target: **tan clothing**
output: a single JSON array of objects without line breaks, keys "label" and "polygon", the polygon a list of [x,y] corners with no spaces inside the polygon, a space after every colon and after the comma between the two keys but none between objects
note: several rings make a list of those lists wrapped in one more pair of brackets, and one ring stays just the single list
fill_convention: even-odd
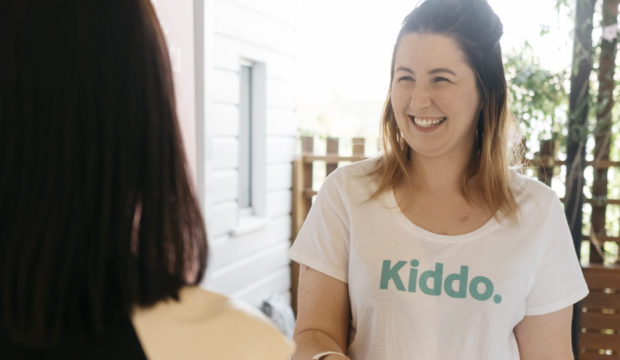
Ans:
[{"label": "tan clothing", "polygon": [[231,300],[224,296],[194,287],[188,287],[181,290],[179,303],[173,300],[161,302],[148,309],[136,309],[132,317],[132,321],[145,353],[150,360],[160,360],[227,359],[234,360],[289,360],[295,346],[273,327],[259,311],[249,306]]}]

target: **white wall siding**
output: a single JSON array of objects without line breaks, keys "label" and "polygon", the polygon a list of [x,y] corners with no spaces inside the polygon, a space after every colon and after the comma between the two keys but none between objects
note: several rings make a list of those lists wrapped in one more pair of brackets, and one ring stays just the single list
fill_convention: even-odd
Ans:
[{"label": "white wall siding", "polygon": [[[227,266],[216,270],[210,270],[207,276],[209,280],[209,287],[213,290],[228,294],[232,294],[243,291],[244,288],[250,286],[263,278],[288,266],[287,252],[289,247],[288,243],[280,242],[275,245],[260,250],[243,258],[242,260],[234,262]],[[217,253],[212,256],[216,257]]]},{"label": "white wall siding", "polygon": [[291,213],[291,191],[287,190],[283,190],[285,191],[280,191],[269,193],[267,198],[268,203],[267,212],[270,217],[277,217],[286,215]]},{"label": "white wall siding", "polygon": [[[217,14],[215,21],[215,33],[230,37],[266,48],[276,53],[282,53],[294,55],[295,47],[295,28],[292,26],[279,21],[275,20],[270,16],[257,11],[231,0],[215,0],[214,6],[214,10]],[[259,6],[265,1],[261,0],[256,0],[256,6]]]},{"label": "white wall siding", "polygon": [[267,165],[267,190],[270,192],[280,190],[290,190],[292,182],[292,165],[289,163],[280,163],[282,164]]},{"label": "white wall siding", "polygon": [[291,163],[294,157],[294,154],[296,142],[294,137],[285,136],[287,137],[268,137],[269,140],[267,144],[267,164],[287,163]]},{"label": "white wall siding", "polygon": [[283,224],[290,226],[290,222],[284,222],[280,219],[276,219],[265,228],[257,231],[233,237],[229,237],[223,241],[219,241],[210,247],[211,257],[209,268],[209,272],[217,272],[229,265],[257,253],[263,249],[272,247],[281,243],[288,238],[287,234],[290,234],[290,230],[282,228]]},{"label": "white wall siding", "polygon": [[295,57],[287,53],[278,53],[257,44],[249,43],[223,34],[219,34],[215,38],[215,44],[218,48],[218,52],[214,54],[214,64],[217,69],[223,70],[238,71],[237,67],[239,54],[246,54],[251,53],[256,60],[267,60],[270,63],[268,77],[272,79],[281,80],[288,80],[295,79],[296,71],[296,66]]},{"label": "white wall siding", "polygon": [[237,72],[220,69],[215,69],[214,74],[214,82],[216,90],[214,94],[214,104],[238,104],[240,95],[240,84],[239,75]]},{"label": "white wall siding", "polygon": [[207,230],[209,238],[215,238],[229,233],[231,228],[235,227],[238,221],[238,208],[236,200],[215,205],[212,208],[210,214],[207,214]]},{"label": "white wall siding", "polygon": [[232,1],[242,5],[256,12],[264,15],[284,24],[294,27],[296,23],[296,2],[288,0],[265,0],[261,1],[251,0],[232,0]]},{"label": "white wall siding", "polygon": [[231,170],[223,170],[219,171],[214,174],[213,187],[213,201],[218,204],[226,202],[234,201],[238,199],[238,173],[235,168]]},{"label": "white wall siding", "polygon": [[268,107],[278,109],[295,109],[296,103],[296,96],[295,91],[296,87],[294,83],[287,81],[275,79],[269,79],[267,83],[267,95]]},{"label": "white wall siding", "polygon": [[293,110],[269,109],[267,116],[267,135],[276,136],[295,136],[297,131],[297,123],[296,112]]},{"label": "white wall siding", "polygon": [[213,126],[211,129],[213,136],[234,136],[236,137],[239,131],[239,109],[237,104],[225,104],[219,103],[213,105],[213,111],[212,115],[213,119]]},{"label": "white wall siding", "polygon": [[286,267],[274,272],[254,283],[233,294],[233,296],[242,300],[254,306],[258,307],[262,304],[262,300],[266,299],[275,294],[286,294],[290,300],[289,294],[290,284],[290,272],[288,267]]},{"label": "white wall siding", "polygon": [[[290,283],[289,262],[287,256],[291,232],[291,164],[295,151],[297,123],[296,114],[296,93],[295,30],[297,0],[212,0],[213,17],[212,30],[212,52],[211,107],[208,140],[212,150],[210,192],[206,195],[210,197],[207,221],[210,243],[209,268],[204,286],[240,298],[258,307],[269,296],[288,294]],[[239,188],[239,139],[240,65],[248,61],[264,65],[264,133],[264,147],[260,152],[264,157],[265,168],[261,170],[260,184],[264,189],[264,216],[256,227],[239,231],[240,216],[237,203]]]},{"label": "white wall siding", "polygon": [[213,160],[213,165],[214,169],[218,170],[225,169],[237,168],[238,164],[238,141],[236,137],[215,137],[213,140],[213,145],[215,156]]}]

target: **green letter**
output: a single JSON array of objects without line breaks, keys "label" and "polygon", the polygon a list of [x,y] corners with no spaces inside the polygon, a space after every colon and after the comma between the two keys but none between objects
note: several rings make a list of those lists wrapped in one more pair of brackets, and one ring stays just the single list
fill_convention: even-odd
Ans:
[{"label": "green letter", "polygon": [[388,288],[388,284],[391,279],[399,291],[405,291],[404,285],[398,273],[407,263],[406,261],[399,261],[391,268],[391,260],[384,260],[382,267],[380,288],[384,290]]},{"label": "green letter", "polygon": [[[435,271],[430,270],[422,273],[420,277],[420,289],[426,294],[434,296],[439,296],[441,293],[442,281],[443,267],[443,263],[436,263]],[[432,288],[427,285],[428,279],[434,279]]]},{"label": "green letter", "polygon": [[410,261],[410,263],[412,267],[410,270],[410,274],[408,286],[408,291],[411,292],[416,292],[417,276],[418,271],[415,267],[419,265],[419,261],[414,259]]},{"label": "green letter", "polygon": [[[447,295],[454,298],[465,298],[467,293],[468,271],[468,266],[462,266],[459,274],[454,273],[447,276],[445,280],[444,287]],[[458,290],[454,290],[453,283],[458,281]]]},{"label": "green letter", "polygon": [[[488,300],[493,294],[494,286],[490,279],[483,276],[478,276],[473,278],[470,284],[469,289],[470,293],[473,298],[477,300],[484,301]],[[478,284],[481,283],[485,285],[485,291],[482,293],[478,292]]]}]

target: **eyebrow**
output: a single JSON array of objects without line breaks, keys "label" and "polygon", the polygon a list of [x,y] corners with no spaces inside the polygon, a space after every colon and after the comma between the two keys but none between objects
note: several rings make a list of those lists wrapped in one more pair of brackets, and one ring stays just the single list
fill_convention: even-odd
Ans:
[{"label": "eyebrow", "polygon": [[457,76],[456,73],[449,69],[445,68],[437,68],[432,70],[428,73],[431,74],[441,73],[443,72],[448,73],[456,77]]},{"label": "eyebrow", "polygon": [[[446,73],[448,73],[456,77],[457,76],[455,72],[447,68],[436,68],[429,71],[429,74]],[[401,66],[397,68],[395,72],[402,71],[412,74],[416,74],[410,68],[402,66]]]}]

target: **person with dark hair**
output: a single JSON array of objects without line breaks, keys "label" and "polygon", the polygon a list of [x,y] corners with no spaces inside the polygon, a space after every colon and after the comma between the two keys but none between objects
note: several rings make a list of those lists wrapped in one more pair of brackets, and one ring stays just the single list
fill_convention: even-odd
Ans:
[{"label": "person with dark hair", "polygon": [[222,296],[199,289],[207,261],[207,233],[189,174],[176,113],[171,69],[165,40],[150,0],[7,0],[0,2],[0,220],[0,359],[270,359],[288,359],[293,346],[254,309],[245,309]]},{"label": "person with dark hair", "polygon": [[427,0],[420,3],[404,20],[393,51],[390,86],[381,122],[384,151],[380,156],[339,168],[325,182],[290,251],[291,259],[301,264],[298,299],[298,317],[294,338],[298,345],[295,360],[448,359],[571,359],[571,305],[588,294],[560,201],[551,189],[510,169],[512,123],[507,110],[507,89],[500,44],[503,24],[485,0]]}]

